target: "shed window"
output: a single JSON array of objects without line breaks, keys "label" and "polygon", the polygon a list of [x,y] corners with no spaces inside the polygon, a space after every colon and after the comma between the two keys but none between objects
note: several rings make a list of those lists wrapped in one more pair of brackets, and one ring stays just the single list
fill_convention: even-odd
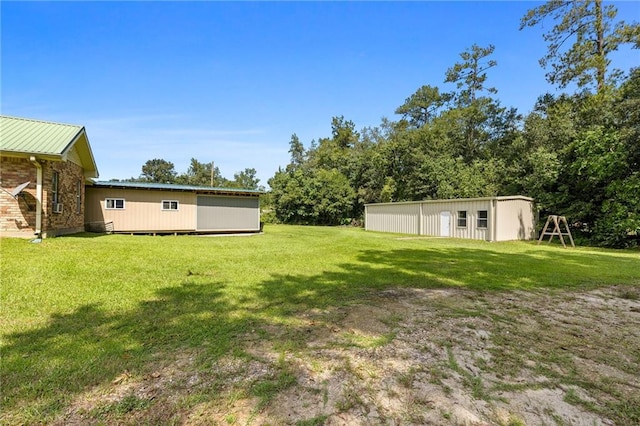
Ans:
[{"label": "shed window", "polygon": [[488,226],[488,211],[486,210],[481,210],[479,211],[478,212],[477,223],[477,227],[480,228],[487,228]]},{"label": "shed window", "polygon": [[106,209],[124,209],[125,207],[125,200],[123,199],[122,199],[109,198],[105,199],[105,205]]},{"label": "shed window", "polygon": [[457,226],[461,228],[467,227],[467,211],[458,211],[457,222]]},{"label": "shed window", "polygon": [[172,210],[177,211],[179,206],[179,202],[176,200],[163,200],[162,203],[162,210]]}]

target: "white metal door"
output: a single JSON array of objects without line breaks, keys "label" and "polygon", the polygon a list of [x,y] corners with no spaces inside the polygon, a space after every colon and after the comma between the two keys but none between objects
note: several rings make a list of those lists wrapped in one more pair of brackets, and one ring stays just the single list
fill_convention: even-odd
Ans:
[{"label": "white metal door", "polygon": [[440,214],[440,236],[445,237],[449,237],[450,235],[451,221],[451,213],[448,211],[442,211]]}]

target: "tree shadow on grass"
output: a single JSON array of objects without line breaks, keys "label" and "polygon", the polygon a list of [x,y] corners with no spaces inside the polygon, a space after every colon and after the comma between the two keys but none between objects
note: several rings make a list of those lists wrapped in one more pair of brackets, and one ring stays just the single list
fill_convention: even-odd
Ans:
[{"label": "tree shadow on grass", "polygon": [[599,285],[603,283],[640,283],[640,259],[592,254],[587,256],[577,253],[532,250],[522,253],[512,253],[466,248],[425,248],[421,249],[377,250],[360,250],[355,262],[339,265],[340,269],[310,276],[303,273],[298,274],[274,275],[256,287],[257,298],[271,301],[271,305],[278,308],[284,317],[301,309],[346,304],[357,301],[364,295],[391,288],[412,288],[431,289],[451,287],[476,291],[496,291],[569,289]]},{"label": "tree shadow on grass", "polygon": [[[96,386],[107,385],[124,372],[140,375],[147,373],[159,361],[164,361],[180,350],[195,349],[210,362],[242,345],[242,337],[253,327],[275,323],[296,334],[304,345],[304,333],[298,333],[304,326],[293,321],[306,312],[316,309],[333,309],[355,303],[366,303],[366,295],[392,288],[433,288],[454,287],[480,291],[541,290],[594,285],[611,279],[611,269],[619,270],[621,279],[640,281],[636,259],[595,255],[587,256],[565,252],[532,250],[524,253],[506,253],[484,249],[419,247],[415,249],[380,250],[367,249],[359,250],[354,261],[318,274],[306,274],[303,270],[274,276],[246,290],[242,296],[233,298],[226,290],[227,284],[209,280],[206,276],[196,277],[177,286],[158,290],[155,299],[142,301],[132,310],[124,312],[108,312],[97,305],[83,305],[71,313],[53,315],[47,326],[7,336],[2,355],[3,384],[2,389],[3,412],[20,413],[18,421],[48,421],[66,410],[74,397]],[[285,335],[265,337],[273,347],[284,344]],[[12,423],[14,419],[4,418],[5,423]],[[189,393],[184,388],[176,392]]]},{"label": "tree shadow on grass", "polygon": [[[224,301],[224,286],[215,282],[197,284],[185,283],[177,287],[160,289],[157,293],[157,299],[142,301],[135,310],[121,313],[106,312],[98,305],[85,305],[68,314],[53,314],[47,326],[25,332],[8,335],[2,353],[3,384],[2,389],[2,406],[5,413],[22,406],[34,422],[45,421],[63,410],[73,396],[99,385],[108,384],[123,373],[144,374],[149,366],[164,359],[178,349],[198,347],[206,349],[206,355],[214,358],[229,350],[234,336],[241,333],[246,324],[246,319],[231,317],[229,304]],[[12,419],[4,419],[9,425]]]}]

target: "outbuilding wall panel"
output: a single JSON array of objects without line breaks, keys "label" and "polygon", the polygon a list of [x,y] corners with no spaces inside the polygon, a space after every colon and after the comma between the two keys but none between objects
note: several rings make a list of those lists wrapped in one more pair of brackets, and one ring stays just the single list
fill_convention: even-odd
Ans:
[{"label": "outbuilding wall panel", "polygon": [[258,231],[260,228],[260,220],[259,197],[210,196],[199,195],[197,198],[197,231]]},{"label": "outbuilding wall panel", "polygon": [[[87,187],[86,207],[87,213],[85,218],[87,223],[98,222],[113,222],[113,231],[118,232],[192,231],[196,231],[196,194],[187,192],[120,189]],[[125,209],[107,209],[104,201],[108,198],[125,199]],[[162,200],[174,200],[179,202],[178,210],[162,210]]]},{"label": "outbuilding wall panel", "polygon": [[365,226],[367,230],[385,232],[412,234],[419,234],[420,206],[417,204],[382,204],[380,205],[370,205],[366,207],[366,217]]},{"label": "outbuilding wall panel", "polygon": [[496,241],[521,240],[526,240],[535,239],[535,224],[537,220],[537,215],[534,209],[533,204],[524,200],[513,199],[498,201],[497,208],[497,213],[500,225],[496,230]]},{"label": "outbuilding wall panel", "polygon": [[[491,202],[484,200],[478,200],[476,201],[426,202],[422,202],[422,234],[430,236],[441,236],[441,231],[440,214],[444,211],[449,211],[451,215],[450,237],[483,240],[490,240],[491,233]],[[487,228],[477,228],[478,211],[486,210],[489,216]],[[458,226],[459,211],[467,211],[467,227],[461,227]]]}]

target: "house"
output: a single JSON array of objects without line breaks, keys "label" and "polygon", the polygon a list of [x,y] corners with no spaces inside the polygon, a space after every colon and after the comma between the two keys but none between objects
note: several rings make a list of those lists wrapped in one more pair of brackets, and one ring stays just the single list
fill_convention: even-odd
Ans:
[{"label": "house", "polygon": [[255,232],[260,230],[260,212],[259,197],[262,191],[134,182],[97,182],[98,172],[85,129],[81,126],[4,116],[0,116],[0,236],[48,237],[91,230],[136,233],[199,233],[222,232]]},{"label": "house", "polygon": [[98,177],[98,171],[84,126],[63,124],[4,116],[0,116],[0,235],[25,236],[36,236],[45,237],[84,231],[85,197],[86,182]]},{"label": "house", "polygon": [[167,184],[132,182],[94,182],[87,187],[86,218],[88,229],[103,230],[107,229],[114,232],[155,234],[160,233],[207,233],[256,232],[260,231],[260,210],[259,197],[262,191],[227,188],[220,188]]},{"label": "house", "polygon": [[522,196],[493,197],[405,202],[370,204],[365,205],[365,230],[433,236],[463,238],[490,241],[527,240],[535,238],[535,227],[537,219],[533,199]]}]

